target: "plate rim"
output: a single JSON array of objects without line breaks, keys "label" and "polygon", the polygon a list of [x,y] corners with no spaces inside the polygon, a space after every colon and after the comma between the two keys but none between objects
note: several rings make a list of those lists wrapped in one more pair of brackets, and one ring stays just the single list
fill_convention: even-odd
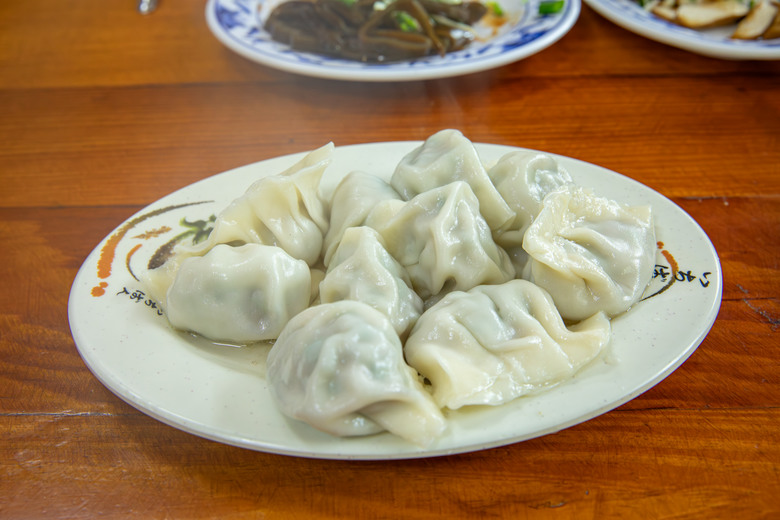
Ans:
[{"label": "plate rim", "polygon": [[583,0],[586,4],[603,17],[623,28],[654,41],[713,58],[733,60],[773,60],[780,59],[780,38],[776,43],[766,44],[748,40],[736,40],[708,37],[707,33],[699,30],[686,28],[656,17],[646,12],[632,0]]},{"label": "plate rim", "polygon": [[[292,448],[269,442],[247,439],[223,429],[212,428],[204,432],[203,425],[180,414],[162,412],[125,382],[106,374],[94,363],[94,359],[87,353],[82,329],[76,322],[76,309],[79,304],[82,277],[94,277],[87,267],[110,236],[124,224],[147,209],[179,196],[184,191],[197,184],[215,182],[216,177],[226,176],[244,169],[260,166],[269,161],[287,161],[292,162],[308,152],[300,152],[270,158],[227,170],[186,185],[158,199],[127,218],[102,239],[84,260],[73,281],[68,300],[68,321],[77,350],[92,374],[117,397],[147,415],[169,426],[212,441],[261,452],[315,459],[346,460],[397,460],[434,457],[485,450],[517,443],[547,435],[585,422],[617,408],[639,396],[665,379],[678,368],[693,354],[709,333],[717,318],[722,301],[723,285],[722,267],[715,247],[703,228],[683,209],[661,193],[625,175],[601,166],[574,158],[542,151],[553,157],[594,167],[619,177],[624,181],[651,192],[665,201],[689,221],[695,227],[709,249],[708,254],[712,256],[716,272],[711,280],[716,282],[717,291],[695,338],[649,379],[618,399],[610,401],[585,413],[543,429],[524,435],[442,449],[421,449],[413,447],[406,451],[378,454],[335,451],[324,452]],[[388,145],[419,145],[423,141],[390,141],[347,145],[335,148],[353,148]],[[523,147],[474,142],[476,147],[496,147],[509,151],[539,151]]]},{"label": "plate rim", "polygon": [[[272,56],[268,57],[259,54],[244,42],[240,41],[224,30],[215,13],[218,4],[225,0],[207,0],[205,15],[207,25],[214,36],[225,46],[237,54],[256,63],[289,73],[325,79],[368,82],[396,82],[430,80],[476,73],[501,67],[538,53],[552,45],[565,36],[575,24],[581,12],[581,0],[566,0],[566,10],[554,28],[531,42],[499,55],[485,58],[476,64],[472,61],[453,63],[437,64],[433,67],[411,67],[406,71],[395,68],[403,62],[388,63],[394,68],[382,68],[382,64],[374,64],[367,68],[350,68],[342,69],[288,62]],[[305,54],[292,52],[297,55]]]}]

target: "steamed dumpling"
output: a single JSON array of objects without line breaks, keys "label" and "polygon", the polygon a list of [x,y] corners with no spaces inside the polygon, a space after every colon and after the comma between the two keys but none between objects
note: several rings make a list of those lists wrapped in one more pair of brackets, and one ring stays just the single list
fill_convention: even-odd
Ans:
[{"label": "steamed dumpling", "polygon": [[609,342],[611,331],[609,319],[601,312],[576,325],[566,327],[551,298],[545,291],[525,280],[514,280],[501,285],[479,286],[467,292],[452,292],[426,311],[418,320],[405,344],[404,351],[408,363],[430,382],[434,398],[439,406],[455,409],[468,405],[500,405],[520,396],[560,382],[570,377],[584,365],[598,356]]},{"label": "steamed dumpling", "polygon": [[330,225],[324,240],[324,252],[323,257],[324,265],[328,266],[331,258],[337,247],[346,229],[363,225],[367,216],[376,205],[385,200],[400,200],[400,196],[386,181],[374,175],[359,171],[353,171],[341,180],[334,191],[331,202]]},{"label": "steamed dumpling", "polygon": [[541,212],[525,233],[523,247],[529,254],[530,280],[549,292],[563,317],[569,320],[580,320],[601,310],[611,317],[622,313],[638,301],[651,278],[655,262],[656,242],[652,212],[649,206],[626,206],[614,201],[594,195],[583,189],[570,186],[552,193],[545,198]]},{"label": "steamed dumpling", "polygon": [[522,151],[515,151],[502,156],[497,163],[488,170],[488,174],[498,191],[514,213],[514,217],[509,226],[510,231],[505,231],[502,235],[508,235],[518,232],[521,236],[539,212],[544,198],[550,193],[573,183],[571,176],[552,156],[540,152]]},{"label": "steamed dumpling", "polygon": [[376,207],[386,218],[382,222],[372,214],[367,220],[382,236],[387,249],[408,272],[414,289],[424,299],[452,290],[467,290],[478,285],[500,283],[513,279],[515,272],[507,253],[497,246],[493,240],[490,228],[480,213],[478,200],[467,183],[458,181],[440,187],[431,189],[400,205],[395,200]]},{"label": "steamed dumpling", "polygon": [[401,343],[390,322],[382,313],[363,303],[346,300],[311,307],[296,316],[289,322],[269,353],[267,373],[272,396],[282,412],[289,417],[303,421],[318,429],[336,436],[366,435],[386,430],[420,446],[429,446],[446,428],[444,416],[420,383],[417,373],[404,362]]},{"label": "steamed dumpling", "polygon": [[502,229],[514,216],[512,211],[493,185],[472,142],[457,130],[447,129],[430,136],[423,144],[402,158],[395,170],[389,183],[407,200],[431,189],[443,186],[454,181],[464,181],[470,186],[479,202],[479,207],[485,220],[492,230]]},{"label": "steamed dumpling", "polygon": [[513,260],[516,271],[520,275],[527,262],[528,254],[522,249],[523,235],[541,209],[543,199],[550,193],[573,182],[568,172],[551,156],[543,153],[527,151],[515,151],[502,156],[497,163],[488,170],[488,175],[505,201],[514,213],[514,217],[504,229],[494,233],[496,243],[505,249]]},{"label": "steamed dumpling", "polygon": [[214,340],[240,344],[276,338],[291,317],[309,306],[311,285],[309,268],[304,261],[295,259],[279,247],[256,244],[247,244],[239,247],[217,245],[203,256],[187,258],[183,261],[167,294],[164,310],[169,321],[175,328],[194,332]]},{"label": "steamed dumpling", "polygon": [[217,244],[232,244],[255,243],[279,246],[295,258],[301,259],[311,266],[318,261],[322,249],[323,237],[328,229],[327,209],[319,194],[320,179],[331,160],[334,145],[329,144],[310,152],[294,165],[279,174],[262,178],[253,183],[242,196],[235,200],[217,216],[217,221],[207,241],[188,250],[181,247],[181,254],[200,254]]},{"label": "steamed dumpling", "polygon": [[386,251],[381,237],[375,230],[368,227],[351,227],[344,232],[325,276],[319,286],[320,302],[327,303],[344,300],[361,301],[380,311],[389,318],[395,330],[401,337],[405,337],[423,310],[423,301],[412,289],[408,275],[401,265]]},{"label": "steamed dumpling", "polygon": [[321,178],[330,161],[335,145],[329,144],[310,152],[288,169],[276,175],[262,178],[253,183],[242,196],[236,199],[217,216],[213,229],[206,240],[198,244],[177,245],[172,256],[162,266],[146,271],[142,276],[145,287],[152,297],[162,303],[184,260],[193,257],[202,256],[218,244],[240,245],[251,243],[279,246],[295,258],[304,260],[309,266],[315,265],[320,256],[324,234],[328,229],[327,209],[318,192]]}]

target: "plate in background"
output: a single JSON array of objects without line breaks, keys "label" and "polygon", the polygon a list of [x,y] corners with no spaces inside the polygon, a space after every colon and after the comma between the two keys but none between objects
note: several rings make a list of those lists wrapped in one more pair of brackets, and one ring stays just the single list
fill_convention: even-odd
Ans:
[{"label": "plate in background", "polygon": [[699,30],[687,28],[667,21],[647,11],[633,0],[584,0],[588,5],[601,15],[621,27],[652,40],[709,57],[738,60],[771,60],[780,59],[780,38],[768,40],[737,40],[729,38],[736,25]]},{"label": "plate in background", "polygon": [[258,9],[263,0],[209,0],[206,9],[206,20],[211,31],[225,46],[244,57],[267,66],[292,73],[323,78],[358,81],[405,81],[430,79],[470,74],[506,65],[537,53],[556,42],[568,32],[579,16],[581,5],[580,0],[568,0],[559,14],[543,16],[538,14],[539,0],[502,0],[501,5],[512,21],[502,28],[499,34],[482,42],[475,42],[465,49],[442,56],[434,56],[408,61],[379,64],[362,63],[294,51],[287,46],[272,40],[269,34],[260,27]]}]

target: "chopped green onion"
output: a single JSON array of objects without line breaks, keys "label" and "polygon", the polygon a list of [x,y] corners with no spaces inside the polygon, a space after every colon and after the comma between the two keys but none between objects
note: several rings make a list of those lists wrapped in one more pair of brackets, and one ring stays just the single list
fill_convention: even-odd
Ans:
[{"label": "chopped green onion", "polygon": [[413,16],[408,13],[404,11],[395,11],[393,15],[398,25],[400,30],[404,32],[420,32],[422,29],[419,23]]},{"label": "chopped green onion", "polygon": [[538,10],[539,14],[542,15],[556,14],[560,12],[563,8],[565,4],[565,0],[544,0],[540,2]]},{"label": "chopped green onion", "polygon": [[489,1],[485,4],[488,8],[493,14],[494,15],[498,17],[503,17],[505,13],[497,1]]}]

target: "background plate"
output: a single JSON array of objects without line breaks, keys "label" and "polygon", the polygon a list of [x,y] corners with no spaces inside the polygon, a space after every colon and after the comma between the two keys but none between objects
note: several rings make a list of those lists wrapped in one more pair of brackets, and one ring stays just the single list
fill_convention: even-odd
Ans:
[{"label": "background plate", "polygon": [[624,28],[647,38],[699,54],[716,58],[742,60],[769,60],[780,59],[780,39],[764,40],[736,40],[729,37],[735,26],[731,26],[700,30],[689,29],[664,20],[648,12],[632,0],[584,0],[588,5],[607,19]]},{"label": "background plate", "polygon": [[[715,320],[721,302],[722,276],[718,257],[706,234],[683,210],[657,192],[610,170],[569,158],[556,156],[579,185],[591,187],[598,194],[632,204],[651,204],[654,209],[659,246],[655,276],[645,294],[651,296],[613,320],[613,340],[605,356],[588,365],[572,379],[541,394],[520,398],[500,407],[484,407],[449,413],[449,430],[429,449],[421,449],[389,434],[347,439],[338,439],[281,416],[272,401],[263,376],[266,346],[242,347],[221,346],[172,330],[136,278],[159,248],[173,239],[196,232],[256,179],[282,171],[304,155],[296,154],[252,164],[199,181],[150,205],[117,228],[88,257],[75,278],[69,301],[70,327],[79,351],[92,373],[114,393],[138,409],[170,425],[209,439],[256,450],[309,457],[340,459],[392,459],[443,455],[509,444],[558,431],[611,410],[658,383],[680,365],[701,343]],[[392,142],[338,147],[322,182],[326,195],[347,172],[358,169],[388,178],[398,161],[420,142]],[[517,148],[494,145],[475,145],[486,164]]]},{"label": "background plate", "polygon": [[541,51],[558,40],[567,33],[579,16],[581,5],[580,0],[567,0],[562,12],[556,15],[538,16],[538,0],[502,0],[501,7],[510,14],[512,21],[495,36],[483,42],[476,42],[461,51],[450,53],[443,57],[435,56],[411,61],[383,64],[369,64],[297,52],[275,41],[258,24],[257,7],[263,0],[209,0],[206,9],[206,20],[213,34],[227,47],[246,58],[271,67],[293,73],[324,78],[361,81],[402,81],[430,79],[468,74],[503,66]]}]

